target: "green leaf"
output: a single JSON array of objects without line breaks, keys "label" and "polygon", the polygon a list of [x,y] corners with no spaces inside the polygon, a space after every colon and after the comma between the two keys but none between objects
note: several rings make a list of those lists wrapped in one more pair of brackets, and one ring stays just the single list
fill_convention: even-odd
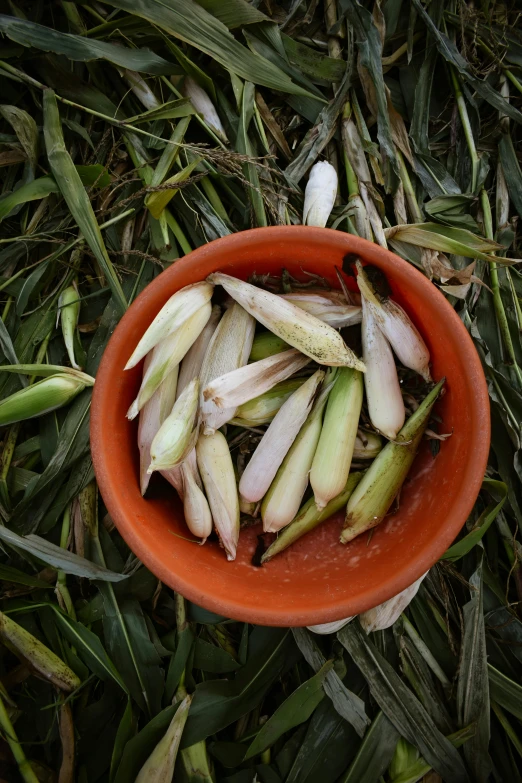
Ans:
[{"label": "green leaf", "polygon": [[437,728],[422,705],[402,681],[390,664],[382,656],[361,629],[356,620],[338,632],[337,637],[350,654],[368,682],[372,695],[388,719],[402,736],[418,748],[421,754],[448,783],[464,783],[469,781],[463,762],[451,744]]},{"label": "green leaf", "polygon": [[16,568],[6,565],[0,564],[0,580],[11,583],[25,585],[30,587],[46,589],[54,589],[54,585],[31,575],[23,572]]},{"label": "green leaf", "polygon": [[356,756],[346,773],[339,781],[339,783],[377,783],[386,770],[391,760],[400,735],[381,710],[373,721],[360,746]]},{"label": "green leaf", "polygon": [[442,559],[449,560],[455,562],[468,553],[475,546],[480,542],[502,508],[506,500],[508,491],[507,485],[503,482],[485,478],[482,484],[482,490],[489,490],[500,496],[499,501],[490,503],[475,522],[472,530],[460,540],[449,548],[444,554]]},{"label": "green leaf", "polygon": [[522,686],[505,675],[490,664],[488,664],[489,690],[491,700],[496,702],[520,720],[522,720]]},{"label": "green leaf", "polygon": [[240,664],[225,650],[202,639],[197,639],[195,646],[193,664],[194,668],[213,673],[227,673],[235,671],[240,668]]},{"label": "green leaf", "polygon": [[340,82],[344,75],[346,68],[345,62],[319,53],[314,49],[299,42],[287,35],[282,34],[282,39],[286,53],[290,62],[299,68],[305,74],[314,79],[324,80],[332,82]]},{"label": "green leaf", "polygon": [[71,60],[85,62],[100,59],[104,59],[122,68],[158,75],[179,73],[177,66],[148,50],[136,49],[129,49],[122,46],[87,38],[83,36],[62,33],[55,29],[34,23],[28,20],[10,16],[0,15],[0,31],[4,32],[10,39],[26,47],[31,47],[64,56]]},{"label": "green leaf", "polygon": [[[250,139],[248,133],[249,126],[253,116],[254,110],[255,93],[254,86],[251,82],[246,82],[243,88],[239,126],[236,144],[237,151],[244,155],[253,156],[253,152]],[[247,194],[252,206],[255,216],[257,225],[262,226],[267,226],[267,220],[260,183],[257,165],[253,163],[244,163],[242,167],[245,178],[251,185],[247,189]]]},{"label": "green leaf", "polygon": [[127,743],[135,736],[137,728],[137,718],[133,709],[131,699],[129,698],[117,730],[112,753],[109,778],[112,783],[115,779]]},{"label": "green leaf", "polygon": [[[38,158],[38,129],[34,118],[22,109],[15,106],[5,104],[0,106],[0,114],[12,126],[32,168],[33,172],[37,164]],[[2,28],[2,15],[0,15],[0,31]]]},{"label": "green leaf", "polygon": [[[418,758],[409,768],[402,772],[396,777],[393,778],[393,783],[415,783],[428,774],[432,767],[422,758]],[[459,747],[475,736],[475,726],[471,725],[448,736],[447,738],[456,748]]]},{"label": "green leaf", "polygon": [[254,5],[246,0],[197,0],[198,4],[207,11],[218,19],[231,30],[246,25],[264,22],[271,22],[271,19],[254,7]]},{"label": "green leaf", "polygon": [[127,305],[119,279],[107,253],[99,227],[89,198],[83,186],[79,175],[65,146],[54,90],[44,90],[44,136],[49,164],[63,196],[87,243],[93,252],[105,274],[114,296],[123,313]]},{"label": "green leaf", "polygon": [[323,667],[312,677],[307,681],[303,683],[285,700],[263,726],[247,750],[245,760],[260,754],[275,743],[282,735],[309,719],[324,696],[323,684],[326,674],[333,669],[333,661],[327,661]]},{"label": "green leaf", "polygon": [[502,134],[499,143],[499,152],[502,168],[508,189],[510,197],[520,218],[522,218],[522,173],[510,134]]},{"label": "green leaf", "polygon": [[126,124],[139,124],[150,120],[150,122],[162,119],[173,119],[188,116],[195,113],[189,98],[180,98],[165,103],[155,108],[132,117],[126,120]]},{"label": "green leaf", "polygon": [[422,247],[472,258],[476,258],[486,261],[494,261],[515,263],[514,259],[498,259],[488,255],[488,251],[503,250],[502,246],[495,242],[476,235],[465,229],[450,227],[434,223],[420,223],[416,224],[407,224],[396,226],[390,229],[385,229],[385,234],[388,238]]},{"label": "green leaf", "polygon": [[165,701],[171,702],[174,697],[175,692],[180,682],[194,644],[194,633],[191,627],[187,625],[178,636],[175,654],[171,657],[167,674],[165,686]]}]

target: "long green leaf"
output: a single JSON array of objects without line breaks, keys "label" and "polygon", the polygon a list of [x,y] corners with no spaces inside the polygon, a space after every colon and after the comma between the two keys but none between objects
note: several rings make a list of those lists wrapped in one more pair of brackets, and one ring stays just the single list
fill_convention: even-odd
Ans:
[{"label": "long green leaf", "polygon": [[493,491],[500,496],[500,501],[490,503],[480,515],[474,525],[472,530],[459,541],[450,547],[443,555],[443,559],[455,562],[466,554],[481,541],[483,537],[502,508],[507,498],[507,485],[503,482],[485,478],[481,489]]},{"label": "long green leaf", "polygon": [[344,776],[340,779],[339,783],[377,783],[387,768],[391,760],[400,735],[383,712],[379,712],[373,721],[359,749],[355,758]]}]

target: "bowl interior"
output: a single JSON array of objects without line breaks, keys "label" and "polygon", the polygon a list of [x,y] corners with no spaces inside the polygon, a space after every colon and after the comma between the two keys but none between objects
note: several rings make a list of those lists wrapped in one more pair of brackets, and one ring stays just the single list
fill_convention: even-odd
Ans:
[{"label": "bowl interior", "polygon": [[[363,240],[335,231],[297,227],[252,230],[213,242],[175,263],[145,290],[122,319],[108,345],[97,376],[93,401],[91,432],[95,471],[106,506],[129,546],[157,576],[197,604],[225,616],[261,624],[299,626],[328,622],[361,612],[395,595],[422,575],[438,559],[460,530],[478,494],[486,463],[489,443],[489,418],[486,386],[480,363],[467,332],[447,301],[422,274],[393,254]],[[165,301],[178,289],[218,269],[245,279],[253,272],[279,274],[283,267],[302,279],[304,270],[323,276],[338,288],[335,271],[347,253],[357,253],[362,260],[379,266],[386,274],[395,300],[402,305],[423,335],[432,356],[432,375],[437,380],[446,375],[446,393],[435,409],[442,420],[441,431],[453,433],[433,459],[428,443],[423,444],[401,494],[399,510],[375,529],[370,539],[365,535],[345,546],[338,543],[342,514],[336,515],[261,568],[251,564],[261,530],[260,524],[241,531],[237,559],[229,564],[217,542],[196,546],[184,523],[181,505],[174,490],[160,477],[154,476],[146,498],[140,496],[138,476],[137,422],[129,422],[124,414],[138,391],[143,366],[124,373],[123,368],[139,338]]]}]

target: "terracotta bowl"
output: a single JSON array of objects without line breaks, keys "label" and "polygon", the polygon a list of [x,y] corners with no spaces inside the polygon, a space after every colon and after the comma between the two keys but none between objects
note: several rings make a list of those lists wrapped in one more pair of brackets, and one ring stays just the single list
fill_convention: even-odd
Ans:
[{"label": "terracotta bowl", "polygon": [[[253,229],[214,241],[176,262],[146,288],[127,311],[110,339],[97,374],[92,406],[91,439],[95,472],[106,507],[129,547],[159,579],[195,603],[220,615],[252,623],[279,626],[302,626],[329,622],[359,613],[386,600],[406,588],[436,562],[459,533],[477,497],[486,466],[490,439],[488,392],[480,361],[465,327],[441,293],[420,272],[399,257],[363,239],[329,229],[296,226]],[[138,476],[137,420],[131,423],[124,416],[140,385],[142,365],[124,373],[123,368],[139,339],[161,307],[175,291],[218,270],[246,279],[252,272],[280,274],[283,267],[296,277],[304,270],[322,275],[338,288],[335,269],[349,252],[384,270],[396,300],[404,307],[422,334],[431,353],[433,378],[447,377],[446,393],[435,409],[443,422],[441,432],[453,432],[434,459],[426,442],[422,446],[401,495],[400,509],[376,529],[369,543],[365,535],[345,546],[339,543],[342,514],[338,514],[261,568],[251,564],[261,526],[250,527],[240,533],[237,559],[230,564],[218,544],[210,541],[201,547],[191,541],[176,492],[160,477],[154,476],[145,499],[140,494]]]}]

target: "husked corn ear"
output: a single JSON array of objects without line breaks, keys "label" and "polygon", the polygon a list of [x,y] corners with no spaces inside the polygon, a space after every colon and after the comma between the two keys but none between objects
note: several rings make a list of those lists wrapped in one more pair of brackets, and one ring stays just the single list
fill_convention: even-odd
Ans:
[{"label": "husked corn ear", "polygon": [[214,305],[211,312],[210,318],[199,336],[193,344],[183,359],[180,366],[177,390],[178,397],[186,387],[190,381],[197,377],[199,377],[208,346],[213,335],[217,327],[221,314],[221,307]]},{"label": "husked corn ear", "polygon": [[271,422],[278,411],[287,399],[307,380],[304,378],[289,379],[278,384],[268,391],[261,395],[245,403],[237,408],[235,416],[231,421],[232,424],[247,427],[257,427]]},{"label": "husked corn ear", "polygon": [[40,416],[61,407],[69,402],[89,385],[83,379],[83,373],[81,379],[75,375],[63,373],[56,373],[11,395],[0,402],[0,426],[6,425],[23,420]]},{"label": "husked corn ear", "polygon": [[303,215],[303,224],[312,226],[325,227],[335,202],[338,186],[338,179],[336,169],[327,161],[321,161],[314,164],[311,169],[305,191]]},{"label": "husked corn ear", "polygon": [[214,414],[218,414],[224,410],[235,411],[238,406],[251,400],[274,387],[277,383],[287,379],[296,372],[309,364],[310,358],[295,349],[291,349],[257,362],[246,365],[213,380],[202,390],[203,401],[201,405],[202,418],[204,422]]},{"label": "husked corn ear", "polygon": [[364,474],[357,472],[349,475],[346,485],[342,493],[330,501],[323,510],[318,510],[313,497],[306,502],[292,522],[284,528],[262,556],[261,563],[266,562],[276,555],[283,551],[304,535],[312,530],[339,510],[344,508],[349,498]]},{"label": "husked corn ear", "polygon": [[229,294],[270,331],[320,364],[334,366],[349,366],[364,371],[364,364],[346,345],[338,332],[326,324],[282,297],[256,287],[238,279],[222,273],[214,273],[207,278],[212,283],[222,285]]},{"label": "husked corn ear", "polygon": [[[209,343],[201,371],[201,387],[202,391],[213,380],[246,364],[251,350],[255,328],[255,320],[245,309],[235,302],[224,314],[215,331]],[[215,411],[206,417],[204,430],[205,434],[211,434],[234,416],[235,409],[234,405],[231,410]]]},{"label": "husked corn ear", "polygon": [[359,429],[355,442],[353,454],[353,459],[374,459],[383,448],[382,439],[377,434],[369,432],[364,432]]},{"label": "husked corn ear", "polygon": [[404,423],[405,417],[405,410],[395,364],[390,346],[385,337],[379,328],[373,313],[363,296],[362,303],[363,310],[362,333],[363,357],[366,365],[366,371],[364,379],[370,419],[375,428],[389,439],[393,440]]},{"label": "husked corn ear", "polygon": [[379,299],[376,295],[361,264],[357,262],[359,287],[368,304],[377,323],[401,363],[405,366],[417,372],[427,381],[431,380],[429,368],[430,355],[422,337],[408,315],[397,303],[390,299]]},{"label": "husked corn ear", "polygon": [[227,141],[227,136],[216,109],[209,96],[203,88],[191,77],[187,76],[185,78],[182,90],[184,95],[189,98],[196,112],[201,115],[206,123],[223,141]]},{"label": "husked corn ear", "polygon": [[399,593],[397,595],[374,608],[366,611],[359,615],[361,625],[367,634],[374,631],[383,630],[393,625],[414,598],[417,593],[421,583],[426,576],[427,572],[407,588]]},{"label": "husked corn ear", "polygon": [[249,359],[250,362],[258,361],[269,357],[281,352],[288,350],[291,346],[283,340],[270,332],[266,331],[259,334],[255,335],[250,354]]},{"label": "husked corn ear", "polygon": [[270,487],[261,504],[261,514],[263,522],[263,531],[268,532],[277,532],[293,520],[298,511],[308,484],[310,470],[321,432],[322,422],[322,416],[328,395],[332,391],[330,386],[328,390],[320,395],[283,461]]},{"label": "husked corn ear", "polygon": [[151,361],[145,374],[137,397],[130,407],[126,417],[131,420],[135,418],[143,406],[152,396],[162,382],[177,366],[203,330],[211,315],[211,304],[207,302],[185,321],[181,327],[157,344],[153,351]]},{"label": "husked corn ear", "polygon": [[76,361],[74,347],[74,339],[78,322],[80,307],[79,295],[75,283],[64,290],[60,295],[58,302],[59,312],[58,310],[65,345],[71,365],[74,369],[81,370],[81,368]]},{"label": "husked corn ear", "polygon": [[389,442],[374,460],[347,504],[345,525],[341,535],[341,542],[346,543],[362,533],[376,526],[383,520],[406,477],[412,464],[428,422],[432,408],[440,393],[445,381],[444,377],[426,397],[416,411],[412,414],[398,434],[396,442]]},{"label": "husked corn ear", "polygon": [[317,634],[322,635],[328,635],[337,632],[352,620],[353,620],[355,616],[351,616],[341,620],[328,623],[311,626],[307,626],[307,629]]},{"label": "husked corn ear", "polygon": [[291,302],[320,320],[337,329],[360,323],[362,319],[361,307],[347,304],[344,294],[338,291],[309,291],[297,292],[280,295],[285,299]]},{"label": "husked corn ear", "polygon": [[239,490],[242,497],[247,501],[254,502],[261,500],[269,488],[278,470],[308,415],[319,383],[323,380],[324,372],[318,370],[287,400],[276,415],[254,452],[240,479]]},{"label": "husked corn ear", "polygon": [[189,713],[192,697],[188,694],[180,703],[172,719],[166,732],[145,762],[135,779],[135,783],[169,783],[173,780],[176,759],[184,727]]},{"label": "husked corn ear", "polygon": [[[176,396],[176,391],[178,376],[178,366],[164,380],[150,399],[141,410],[139,415],[138,438],[138,445],[140,453],[140,482],[141,494],[144,495],[148,487],[150,480],[148,469],[151,460],[150,451],[153,440],[165,420],[172,410]],[[144,375],[152,358],[150,354],[145,358],[144,367]]]},{"label": "husked corn ear", "polygon": [[316,504],[319,509],[325,508],[328,502],[341,493],[346,484],[352,460],[363,398],[363,386],[362,375],[358,371],[347,368],[340,368],[328,399],[324,421],[318,444],[311,467],[310,480]]},{"label": "husked corn ear", "polygon": [[213,293],[213,285],[206,281],[202,281],[185,287],[174,294],[161,309],[142,337],[126,365],[126,370],[136,366],[141,359],[160,342],[179,329],[186,323],[188,318],[194,314],[210,301]]},{"label": "husked corn ear", "polygon": [[188,528],[192,534],[202,539],[201,544],[203,544],[212,531],[212,517],[207,499],[202,490],[197,461],[195,447],[180,466],[183,483],[183,500],[185,520]]},{"label": "husked corn ear", "polygon": [[156,470],[170,470],[181,463],[194,444],[195,435],[194,435],[199,395],[199,379],[193,379],[175,403],[171,413],[164,421],[152,442],[150,450],[151,462],[147,472],[151,473]]},{"label": "husked corn ear", "polygon": [[235,560],[239,534],[239,503],[234,468],[227,441],[221,432],[217,431],[211,436],[200,435],[196,446],[197,462],[216,529],[227,556],[227,560]]}]

